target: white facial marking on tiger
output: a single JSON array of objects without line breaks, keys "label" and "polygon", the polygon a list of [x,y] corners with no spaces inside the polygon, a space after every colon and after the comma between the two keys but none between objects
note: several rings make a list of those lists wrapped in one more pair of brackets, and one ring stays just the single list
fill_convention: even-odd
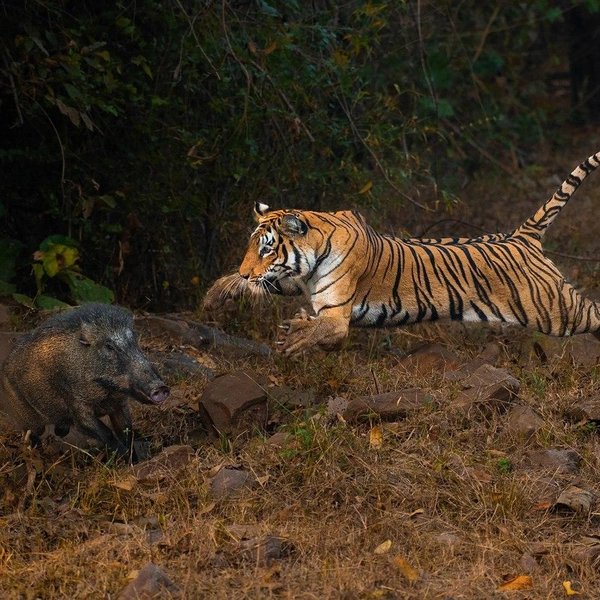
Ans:
[{"label": "white facial marking on tiger", "polygon": [[582,296],[566,281],[551,260],[544,255],[541,240],[545,231],[585,178],[600,165],[600,153],[596,153],[576,168],[548,201],[512,233],[487,234],[477,238],[403,239],[375,232],[356,211],[342,211],[333,213],[293,210],[270,210],[267,205],[256,203],[254,212],[258,223],[234,285],[232,276],[220,278],[206,296],[212,302],[226,294],[241,294],[244,290],[291,295],[304,294],[314,313],[313,317],[303,316],[289,320],[281,350],[289,356],[317,345],[327,348],[346,338],[349,326],[388,327],[444,318],[472,322],[501,322],[522,325],[557,337],[593,331],[600,338],[600,306]]}]

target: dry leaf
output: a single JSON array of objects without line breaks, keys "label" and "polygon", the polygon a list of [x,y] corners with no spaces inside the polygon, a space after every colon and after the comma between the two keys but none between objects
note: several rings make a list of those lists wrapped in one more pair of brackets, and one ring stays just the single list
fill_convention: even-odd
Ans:
[{"label": "dry leaf", "polygon": [[410,564],[407,560],[401,557],[394,557],[393,562],[399,569],[404,577],[410,582],[417,581],[418,577],[418,573]]},{"label": "dry leaf", "polygon": [[274,51],[277,47],[277,41],[273,42],[263,50],[264,55],[268,55]]},{"label": "dry leaf", "polygon": [[358,193],[361,194],[363,194],[370,190],[372,187],[373,183],[374,182],[370,181],[368,183],[364,185]]},{"label": "dry leaf", "polygon": [[210,502],[195,512],[196,515],[202,515],[210,513],[216,505],[216,503],[214,502]]},{"label": "dry leaf", "polygon": [[524,590],[533,589],[533,580],[531,576],[527,575],[520,575],[500,585],[497,589],[499,591],[507,591]]},{"label": "dry leaf", "polygon": [[579,595],[582,593],[581,592],[573,590],[571,586],[571,582],[569,581],[563,581],[563,586],[567,595],[570,596],[575,595]]},{"label": "dry leaf", "polygon": [[372,449],[378,449],[382,447],[383,443],[383,433],[381,427],[376,426],[371,429],[369,436],[369,444]]},{"label": "dry leaf", "polygon": [[538,503],[532,507],[532,510],[536,511],[543,510],[548,510],[553,505],[549,502],[547,501],[543,501]]},{"label": "dry leaf", "polygon": [[137,484],[137,479],[131,476],[124,479],[115,482],[114,481],[112,485],[116,488],[128,491],[132,491]]},{"label": "dry leaf", "polygon": [[388,539],[376,547],[374,551],[375,554],[384,554],[384,553],[388,552],[391,547],[392,543],[391,540]]}]

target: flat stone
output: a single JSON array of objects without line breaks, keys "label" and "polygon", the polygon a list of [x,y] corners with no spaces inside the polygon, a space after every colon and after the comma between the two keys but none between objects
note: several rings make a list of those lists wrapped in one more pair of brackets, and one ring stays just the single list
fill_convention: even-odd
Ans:
[{"label": "flat stone", "polygon": [[524,343],[521,352],[524,362],[530,362],[536,359],[543,364],[549,364],[553,365],[566,362],[576,366],[589,368],[600,363],[600,343],[593,334],[580,334],[567,338],[560,338],[548,336],[537,335]]},{"label": "flat stone", "polygon": [[449,371],[454,371],[460,368],[461,364],[459,358],[449,350],[437,344],[428,344],[419,348],[400,360],[399,365],[407,371],[423,377],[431,376],[433,374],[443,374]]},{"label": "flat stone", "polygon": [[525,438],[529,438],[535,434],[544,424],[544,420],[531,408],[525,405],[517,405],[512,408],[506,416],[505,431],[510,434]]},{"label": "flat stone", "polygon": [[148,600],[156,598],[177,598],[181,597],[181,592],[162,570],[153,563],[147,563],[139,572],[136,578],[123,589],[121,593],[117,596],[117,600]]},{"label": "flat stone", "polygon": [[218,472],[210,481],[210,491],[214,498],[219,499],[224,499],[234,497],[238,497],[245,490],[252,489],[256,483],[255,477],[246,471],[230,468],[221,468]]},{"label": "flat stone", "polygon": [[575,403],[575,404],[567,408],[564,415],[575,421],[600,421],[600,394],[595,394],[595,395]]},{"label": "flat stone", "polygon": [[265,428],[268,417],[267,394],[267,379],[255,373],[250,371],[237,371],[222,376],[215,379],[208,384],[199,400],[199,405],[202,417],[207,427],[212,428],[221,435],[240,434],[250,431],[256,426]]},{"label": "flat stone", "polygon": [[469,414],[474,409],[486,411],[492,409],[498,412],[503,412],[513,403],[520,389],[520,381],[504,369],[499,369],[488,364],[483,364],[463,382],[464,388],[453,401],[452,406]]},{"label": "flat stone", "polygon": [[148,359],[155,364],[156,364],[161,374],[166,377],[200,377],[210,380],[214,379],[215,375],[214,370],[199,363],[193,356],[180,352],[153,352],[147,354]]},{"label": "flat stone", "polygon": [[533,555],[528,553],[524,553],[520,558],[520,563],[522,572],[526,574],[530,574],[538,570],[539,566],[538,562]]},{"label": "flat stone", "polygon": [[156,338],[161,338],[175,346],[190,345],[198,348],[207,347],[214,351],[232,358],[241,358],[249,356],[269,356],[271,352],[270,348],[264,344],[232,336],[217,329],[178,315],[152,316],[148,315],[135,317],[135,329],[141,333]]},{"label": "flat stone", "polygon": [[172,476],[175,471],[189,463],[195,455],[194,451],[191,446],[185,445],[167,447],[151,459],[137,464],[131,467],[132,473],[140,483],[151,485],[159,482],[168,476]]},{"label": "flat stone", "polygon": [[485,364],[489,364],[493,366],[497,361],[500,355],[501,350],[498,344],[492,342],[487,344],[477,357],[461,366],[456,370],[444,372],[444,379],[447,381],[461,381],[467,378]]},{"label": "flat stone", "polygon": [[565,449],[548,449],[546,450],[534,450],[526,453],[526,459],[531,466],[545,470],[549,470],[553,472],[565,474],[574,474],[578,473],[580,468],[581,458],[575,450]]},{"label": "flat stone", "polygon": [[351,399],[346,399],[339,397],[329,400],[327,407],[327,414],[329,418],[334,418],[339,414],[347,421],[354,421],[365,415],[376,414],[384,420],[404,419],[410,414],[423,409],[423,407],[430,405],[435,402],[432,396],[418,388],[407,388],[407,389],[381,394],[367,396]]},{"label": "flat stone", "polygon": [[244,559],[260,567],[269,567],[273,560],[278,560],[289,554],[289,548],[284,539],[278,536],[267,535],[257,538],[240,541],[237,545],[236,552]]}]

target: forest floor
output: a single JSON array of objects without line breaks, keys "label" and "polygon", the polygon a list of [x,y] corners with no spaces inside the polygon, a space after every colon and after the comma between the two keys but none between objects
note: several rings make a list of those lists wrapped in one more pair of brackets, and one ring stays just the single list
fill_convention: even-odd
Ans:
[{"label": "forest floor", "polygon": [[[147,563],[154,563],[174,586],[159,593],[159,598],[428,599],[485,599],[505,596],[532,600],[600,597],[600,405],[598,394],[600,343],[588,340],[578,350],[524,330],[439,323],[392,331],[353,331],[341,350],[329,353],[314,351],[294,361],[278,355],[239,357],[204,349],[169,347],[162,338],[142,337],[145,351],[185,352],[216,375],[240,371],[258,372],[274,387],[287,386],[307,400],[292,405],[270,401],[267,425],[240,436],[206,436],[196,404],[209,384],[209,376],[169,375],[173,396],[160,408],[134,406],[135,427],[157,457],[168,446],[185,445],[184,458],[155,477],[143,477],[132,468],[74,448],[59,452],[52,443],[39,450],[29,450],[18,433],[0,432],[0,597],[10,599],[117,598]],[[465,188],[453,222],[445,221],[426,235],[466,234],[513,229],[543,203],[576,164],[600,147],[586,139],[559,153],[540,155],[537,170],[513,175],[480,175]],[[591,295],[600,285],[600,220],[593,218],[600,205],[600,174],[594,174],[552,226],[546,245],[565,276]],[[467,414],[456,407],[465,380],[447,378],[447,367],[424,368],[406,358],[412,351],[432,343],[444,347],[460,365],[470,365],[486,346],[497,349],[489,362],[518,380],[521,389],[508,402],[483,404]],[[332,397],[351,398],[419,387],[432,401],[394,420],[384,421],[374,412],[352,423],[325,408]],[[278,324],[296,308],[279,300],[256,311],[242,304],[223,315],[218,324],[229,333],[273,346]],[[215,494],[214,478],[224,470],[244,472],[252,483],[233,493]],[[436,222],[435,214],[411,221],[412,234]],[[534,419],[526,427],[515,415],[516,406]],[[404,227],[400,210],[393,227]]]}]

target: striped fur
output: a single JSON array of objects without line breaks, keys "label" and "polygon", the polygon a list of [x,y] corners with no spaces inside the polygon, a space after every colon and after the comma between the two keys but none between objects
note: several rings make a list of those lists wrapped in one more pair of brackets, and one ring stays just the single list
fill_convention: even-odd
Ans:
[{"label": "striped fur", "polygon": [[600,307],[582,296],[565,280],[557,268],[544,254],[541,244],[543,234],[585,178],[600,165],[599,153],[590,157],[574,170],[550,199],[531,217],[512,233],[489,234],[477,238],[401,239],[375,232],[358,212],[352,211],[329,213],[294,210],[271,210],[260,203],[255,207],[258,226],[251,237],[249,248],[239,270],[239,286],[285,295],[304,294],[312,308],[313,316],[303,315],[288,322],[282,349],[285,354],[293,354],[316,344],[327,348],[347,336],[349,326],[388,327],[444,318],[469,322],[499,322],[519,324],[550,335],[563,336],[600,330]]}]

